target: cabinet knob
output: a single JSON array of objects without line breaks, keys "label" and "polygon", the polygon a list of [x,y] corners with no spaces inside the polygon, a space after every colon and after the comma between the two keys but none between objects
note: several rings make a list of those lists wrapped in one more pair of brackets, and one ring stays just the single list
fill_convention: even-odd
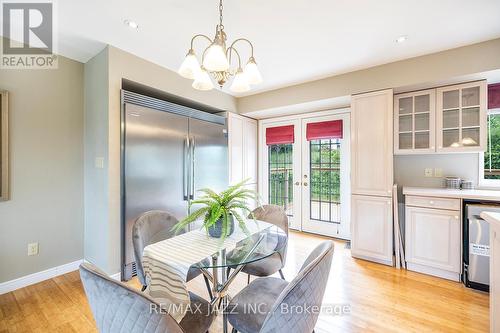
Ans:
[{"label": "cabinet knob", "polygon": [[303,183],[304,186],[308,186],[308,183],[306,182]]},{"label": "cabinet knob", "polygon": [[300,182],[295,182],[295,185],[298,186],[300,185]]}]

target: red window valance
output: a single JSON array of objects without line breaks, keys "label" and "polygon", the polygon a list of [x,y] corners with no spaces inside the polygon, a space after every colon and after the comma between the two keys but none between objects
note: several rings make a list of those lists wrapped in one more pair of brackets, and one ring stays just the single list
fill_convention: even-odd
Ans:
[{"label": "red window valance", "polygon": [[288,126],[283,126],[266,128],[266,145],[283,144],[287,144],[294,143],[294,125],[286,125]]},{"label": "red window valance", "polygon": [[306,137],[308,141],[322,139],[343,139],[343,120],[335,120],[333,121],[328,121],[312,123],[307,123],[306,133]]},{"label": "red window valance", "polygon": [[488,109],[495,109],[500,108],[500,83],[495,83],[497,84],[492,84],[488,85]]}]

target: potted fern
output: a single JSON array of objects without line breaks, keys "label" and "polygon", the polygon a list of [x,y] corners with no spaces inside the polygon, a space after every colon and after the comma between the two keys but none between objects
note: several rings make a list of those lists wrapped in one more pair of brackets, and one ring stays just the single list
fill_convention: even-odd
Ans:
[{"label": "potted fern", "polygon": [[231,235],[234,231],[235,219],[240,227],[245,233],[249,233],[245,224],[246,220],[242,214],[253,216],[251,210],[245,202],[250,199],[258,201],[258,197],[257,192],[244,188],[248,180],[245,180],[219,193],[207,188],[198,190],[205,194],[196,200],[191,201],[190,206],[195,205],[202,205],[201,207],[193,211],[185,218],[176,224],[173,229],[176,232],[183,230],[190,224],[200,219],[203,219],[203,226],[211,237],[224,239]]}]

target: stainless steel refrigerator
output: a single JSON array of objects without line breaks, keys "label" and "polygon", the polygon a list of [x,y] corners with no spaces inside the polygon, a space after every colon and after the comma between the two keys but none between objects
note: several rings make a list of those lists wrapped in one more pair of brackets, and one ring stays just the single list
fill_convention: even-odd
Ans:
[{"label": "stainless steel refrigerator", "polygon": [[196,198],[198,189],[207,187],[217,191],[223,190],[228,184],[227,126],[225,117],[127,91],[122,91],[122,249],[122,280],[129,280],[135,273],[135,260],[132,243],[132,228],[135,221],[142,213],[152,210],[162,210],[170,212],[180,219],[187,215],[190,201]]}]

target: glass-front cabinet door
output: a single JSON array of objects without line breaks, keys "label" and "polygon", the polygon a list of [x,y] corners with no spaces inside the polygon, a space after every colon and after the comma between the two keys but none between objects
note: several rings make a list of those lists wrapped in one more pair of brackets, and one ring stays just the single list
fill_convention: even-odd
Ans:
[{"label": "glass-front cabinet door", "polygon": [[435,89],[428,90],[395,95],[394,100],[394,150],[395,154],[413,154],[435,152]]},{"label": "glass-front cabinet door", "polygon": [[445,87],[436,89],[437,105],[437,152],[462,152],[484,151],[486,146],[486,140],[487,116],[486,111],[487,95],[487,86],[486,81],[478,81],[469,83]]}]

